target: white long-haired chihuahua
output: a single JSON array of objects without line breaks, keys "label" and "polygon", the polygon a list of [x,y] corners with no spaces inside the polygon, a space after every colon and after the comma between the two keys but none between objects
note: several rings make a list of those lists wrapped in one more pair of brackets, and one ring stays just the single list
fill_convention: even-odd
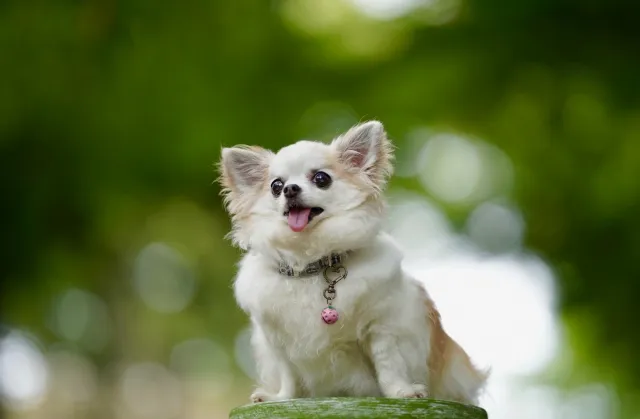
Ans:
[{"label": "white long-haired chihuahua", "polygon": [[252,326],[252,342],[259,378],[259,386],[250,397],[253,402],[282,400],[303,397],[344,396],[380,396],[398,398],[434,397],[474,404],[486,380],[486,373],[474,367],[468,355],[443,329],[439,313],[424,287],[401,269],[402,254],[390,237],[381,231],[386,205],[382,193],[392,170],[393,148],[380,121],[370,121],[354,127],[328,144],[302,140],[275,153],[259,147],[238,146],[223,149],[220,167],[224,199],[234,225],[230,235],[236,245],[247,251],[241,261],[234,285],[235,295],[240,307],[249,314]]}]

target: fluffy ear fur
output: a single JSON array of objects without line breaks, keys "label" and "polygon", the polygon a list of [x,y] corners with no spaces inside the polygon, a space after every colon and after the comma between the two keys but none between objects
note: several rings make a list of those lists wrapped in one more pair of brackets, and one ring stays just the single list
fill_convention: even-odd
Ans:
[{"label": "fluffy ear fur", "polygon": [[237,215],[248,209],[248,205],[254,201],[254,195],[257,194],[267,179],[267,174],[270,161],[274,153],[260,147],[251,146],[236,146],[229,148],[223,148],[221,154],[221,160],[219,164],[220,176],[219,181],[222,187],[222,193],[225,198],[225,202],[227,209],[231,215]]},{"label": "fluffy ear fur", "polygon": [[355,126],[332,142],[332,146],[338,154],[338,159],[349,172],[363,174],[365,178],[376,190],[381,191],[384,187],[393,170],[393,146],[388,139],[383,126],[379,121],[370,121]]}]

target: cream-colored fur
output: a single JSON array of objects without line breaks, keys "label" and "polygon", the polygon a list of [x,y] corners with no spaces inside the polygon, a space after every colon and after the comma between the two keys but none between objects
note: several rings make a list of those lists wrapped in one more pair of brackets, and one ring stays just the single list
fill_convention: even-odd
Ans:
[{"label": "cream-colored fur", "polygon": [[[486,380],[486,374],[474,367],[464,350],[445,333],[435,306],[423,286],[401,269],[402,255],[392,238],[380,231],[386,204],[381,193],[392,170],[392,147],[381,124],[375,120],[356,126],[329,144],[302,141],[282,149],[276,154],[257,147],[237,147],[222,149],[221,180],[227,206],[233,221],[231,236],[236,244],[248,251],[240,263],[234,286],[237,303],[250,315],[253,332],[252,342],[259,375],[259,386],[251,396],[253,402],[289,399],[299,397],[344,396],[430,397],[477,403],[477,397]],[[277,273],[278,262],[283,260],[298,270],[330,253],[350,251],[343,264],[348,271],[347,277],[336,285],[337,296],[332,305],[341,313],[339,322],[329,326],[321,320],[320,313],[327,304],[323,297],[326,284],[322,276],[292,278]],[[285,215],[285,197],[271,194],[270,184],[277,177],[287,184],[296,183],[302,188],[301,198],[308,207],[320,207],[325,210],[299,232],[290,230]],[[334,181],[329,188],[319,189],[310,180],[316,170],[327,172]]]}]

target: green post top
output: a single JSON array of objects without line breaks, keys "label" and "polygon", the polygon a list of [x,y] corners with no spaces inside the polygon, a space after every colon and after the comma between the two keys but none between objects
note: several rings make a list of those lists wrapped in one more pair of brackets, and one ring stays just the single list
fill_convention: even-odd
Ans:
[{"label": "green post top", "polygon": [[243,406],[233,409],[230,413],[229,419],[306,419],[310,418],[329,419],[354,418],[389,419],[404,418],[443,419],[488,419],[486,411],[479,407],[448,401],[429,399],[395,399],[370,397],[372,398],[316,398],[298,399],[276,402],[266,402]]}]

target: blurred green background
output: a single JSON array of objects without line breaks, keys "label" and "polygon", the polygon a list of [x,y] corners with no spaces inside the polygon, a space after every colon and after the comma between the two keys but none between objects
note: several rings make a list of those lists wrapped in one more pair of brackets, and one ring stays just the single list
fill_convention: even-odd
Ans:
[{"label": "blurred green background", "polygon": [[[465,229],[470,215],[481,204],[504,199],[519,211],[525,226],[521,247],[550,265],[558,291],[558,314],[565,336],[563,349],[543,373],[528,378],[565,392],[592,383],[604,383],[615,408],[588,417],[640,418],[640,304],[640,54],[640,3],[621,0],[324,0],[151,2],[146,0],[28,1],[6,0],[0,3],[0,217],[2,221],[0,390],[5,418],[224,418],[231,407],[245,403],[252,386],[245,315],[236,307],[230,287],[239,253],[223,237],[230,227],[219,198],[214,167],[221,147],[247,142],[275,149],[302,138],[327,140],[361,120],[381,119],[398,148],[398,171],[390,190],[416,193],[436,204],[459,234],[475,240]],[[515,250],[490,231],[476,245],[488,259]]]}]

